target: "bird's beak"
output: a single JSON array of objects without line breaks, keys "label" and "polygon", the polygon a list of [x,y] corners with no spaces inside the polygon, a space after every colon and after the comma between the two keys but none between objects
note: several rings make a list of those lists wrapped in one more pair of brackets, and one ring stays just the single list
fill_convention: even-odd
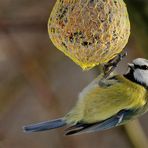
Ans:
[{"label": "bird's beak", "polygon": [[128,67],[131,67],[129,68],[134,69],[134,64],[130,63],[128,63]]}]

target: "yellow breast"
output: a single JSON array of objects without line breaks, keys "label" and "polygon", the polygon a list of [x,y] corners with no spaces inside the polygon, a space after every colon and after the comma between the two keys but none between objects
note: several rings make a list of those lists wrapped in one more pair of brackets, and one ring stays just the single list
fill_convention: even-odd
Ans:
[{"label": "yellow breast", "polygon": [[122,76],[119,76],[117,80],[121,82],[117,82],[111,86],[106,88],[98,86],[98,83],[91,85],[90,85],[82,91],[79,100],[77,104],[72,111],[69,118],[71,120],[80,121],[84,121],[88,123],[92,123],[104,120],[114,115],[120,111],[124,109],[138,109],[145,105],[146,101],[146,89],[143,87],[126,79]]}]

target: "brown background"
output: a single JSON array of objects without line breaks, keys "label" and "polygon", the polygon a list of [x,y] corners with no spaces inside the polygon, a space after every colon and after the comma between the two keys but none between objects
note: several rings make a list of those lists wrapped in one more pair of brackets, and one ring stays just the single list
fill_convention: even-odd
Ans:
[{"label": "brown background", "polygon": [[[29,123],[36,122],[63,116],[67,112],[68,112],[75,102],[76,102],[78,93],[98,74],[94,69],[88,72],[84,72],[68,58],[53,46],[53,45],[49,39],[47,31],[47,23],[50,12],[54,4],[54,0],[0,0],[0,147],[5,148],[86,148],[129,148],[133,147],[130,142],[123,128],[121,127],[102,132],[78,136],[69,137],[63,136],[63,129],[61,129],[43,133],[29,134],[22,133],[22,126]],[[129,52],[128,58],[127,58],[122,62],[118,71],[123,72],[126,70],[126,63],[137,57],[148,57],[148,2],[145,0],[128,0],[128,8],[132,24],[132,34],[129,42],[127,48]],[[148,116],[146,113],[141,119],[141,124],[146,134],[148,134],[147,121],[148,123]]]}]

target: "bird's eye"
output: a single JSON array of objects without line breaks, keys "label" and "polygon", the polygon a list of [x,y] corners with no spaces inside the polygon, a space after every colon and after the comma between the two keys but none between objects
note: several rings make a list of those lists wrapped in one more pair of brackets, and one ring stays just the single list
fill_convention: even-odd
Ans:
[{"label": "bird's eye", "polygon": [[146,70],[148,70],[148,66],[147,65],[143,65],[142,67],[141,65],[141,69]]},{"label": "bird's eye", "polygon": [[146,65],[142,65],[142,66],[134,64],[134,68],[136,69],[147,70],[148,70],[148,66]]}]

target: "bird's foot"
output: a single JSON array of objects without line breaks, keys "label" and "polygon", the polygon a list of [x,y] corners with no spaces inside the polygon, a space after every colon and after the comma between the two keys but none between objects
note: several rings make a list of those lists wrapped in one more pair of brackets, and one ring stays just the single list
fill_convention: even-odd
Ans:
[{"label": "bird's foot", "polygon": [[127,52],[121,52],[121,53],[117,55],[114,59],[110,61],[106,64],[104,66],[104,71],[103,69],[104,73],[104,79],[108,78],[108,77],[115,69],[118,65],[120,61],[121,61],[127,56]]}]

